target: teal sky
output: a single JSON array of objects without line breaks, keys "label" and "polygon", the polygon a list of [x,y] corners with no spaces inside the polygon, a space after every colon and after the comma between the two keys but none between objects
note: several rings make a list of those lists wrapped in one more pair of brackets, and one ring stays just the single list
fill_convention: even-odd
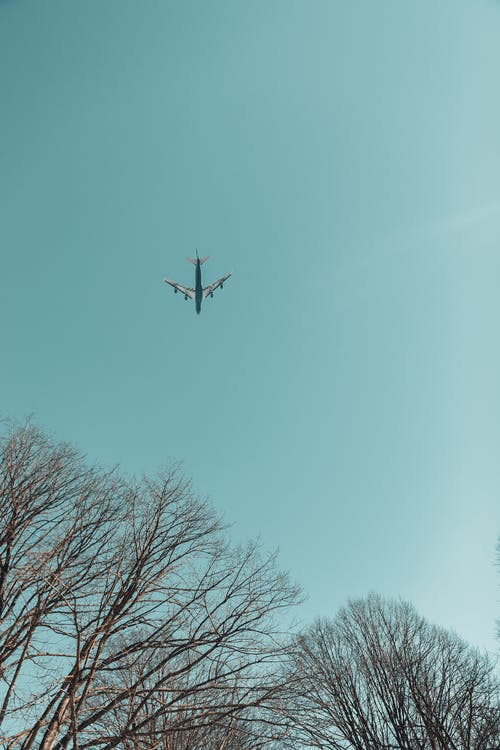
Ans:
[{"label": "teal sky", "polygon": [[[279,547],[282,562],[310,595],[299,616],[306,622],[318,614],[331,615],[349,598],[373,590],[410,599],[424,615],[492,651],[499,595],[494,560],[500,513],[500,346],[500,147],[500,3],[490,0],[208,0],[172,2],[165,0],[0,0],[0,321],[1,328],[0,413],[21,419],[31,414],[58,438],[72,441],[93,460],[133,473],[152,472],[171,459],[181,459],[197,490],[226,515],[236,539],[260,535],[267,548]],[[196,249],[212,257],[204,267],[206,282],[232,270],[233,278],[200,315],[162,282],[164,275],[192,286],[194,269],[184,259]]]}]

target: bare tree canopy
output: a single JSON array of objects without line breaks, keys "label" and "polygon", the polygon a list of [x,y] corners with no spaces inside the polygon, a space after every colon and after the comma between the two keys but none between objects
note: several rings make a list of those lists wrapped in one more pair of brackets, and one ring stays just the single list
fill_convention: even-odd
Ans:
[{"label": "bare tree canopy", "polygon": [[263,555],[255,543],[233,549],[225,539],[221,522],[207,504],[195,498],[187,481],[175,470],[136,483],[122,479],[117,473],[88,468],[73,447],[54,444],[41,432],[29,425],[12,429],[0,445],[0,741],[5,750],[148,748],[210,747],[208,737],[216,738],[213,747],[239,748],[256,747],[254,726],[282,686],[278,677],[284,641],[274,614],[296,602],[298,590],[277,567],[274,555]]},{"label": "bare tree canopy", "polygon": [[298,639],[293,659],[293,673],[290,678],[291,694],[289,709],[298,731],[298,737],[305,743],[322,749],[345,750],[497,750],[500,735],[499,684],[492,663],[453,634],[429,624],[408,604],[397,601],[387,601],[374,594],[366,599],[353,601],[332,621],[319,621],[304,635]]}]

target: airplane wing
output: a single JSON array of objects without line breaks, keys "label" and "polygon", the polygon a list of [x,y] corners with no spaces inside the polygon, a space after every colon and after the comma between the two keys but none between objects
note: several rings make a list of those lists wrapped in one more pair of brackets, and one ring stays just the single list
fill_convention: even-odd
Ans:
[{"label": "airplane wing", "polygon": [[232,275],[229,273],[203,289],[203,297],[206,298],[209,296],[213,296],[213,292],[218,288],[222,288],[225,281]]},{"label": "airplane wing", "polygon": [[194,289],[185,287],[182,285],[167,278],[163,280],[174,288],[175,292],[179,292],[185,296],[194,299],[195,295]]}]

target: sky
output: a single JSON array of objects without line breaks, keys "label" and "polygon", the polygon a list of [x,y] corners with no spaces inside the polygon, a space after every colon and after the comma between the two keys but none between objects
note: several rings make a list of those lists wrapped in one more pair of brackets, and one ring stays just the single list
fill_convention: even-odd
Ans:
[{"label": "sky", "polygon": [[[0,0],[0,324],[1,328],[0,415],[21,420],[29,416],[57,439],[71,441],[93,462],[140,476],[180,459],[197,492],[224,514],[235,540],[260,537],[266,549],[279,548],[281,563],[309,596],[296,615],[303,623],[334,614],[349,599],[374,591],[412,601],[423,615],[493,654],[499,597],[494,545],[500,530],[500,351],[498,338],[500,257],[500,98],[498,94],[500,4],[494,0],[253,0],[105,0]],[[202,267],[206,283],[232,271],[229,282],[204,304],[201,315],[162,281],[165,276],[192,287],[194,268],[184,260],[197,250],[211,259]]]}]

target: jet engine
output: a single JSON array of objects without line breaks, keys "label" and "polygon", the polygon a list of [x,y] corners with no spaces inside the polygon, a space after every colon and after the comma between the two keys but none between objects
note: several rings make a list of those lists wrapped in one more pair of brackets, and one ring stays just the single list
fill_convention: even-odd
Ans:
[{"label": "jet engine", "polygon": [[178,292],[177,288],[174,287],[174,293],[178,294],[176,293]]},{"label": "jet engine", "polygon": [[188,295],[185,295],[184,298],[186,300],[188,300]]}]

